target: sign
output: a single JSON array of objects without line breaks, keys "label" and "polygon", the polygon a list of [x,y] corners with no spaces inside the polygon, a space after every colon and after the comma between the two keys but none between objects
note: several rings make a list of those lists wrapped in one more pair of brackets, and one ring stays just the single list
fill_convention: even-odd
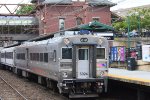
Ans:
[{"label": "sign", "polygon": [[137,52],[135,47],[131,47],[130,50],[130,57],[137,59]]},{"label": "sign", "polygon": [[113,61],[117,61],[117,47],[111,47],[111,60]]},{"label": "sign", "polygon": [[118,60],[116,61],[125,61],[125,47],[117,47],[118,53]]},{"label": "sign", "polygon": [[114,40],[114,34],[112,33],[94,33],[94,34],[99,36],[104,37],[108,40]]},{"label": "sign", "polygon": [[79,34],[84,35],[82,34],[87,34],[91,33],[87,30],[81,30],[80,29]]},{"label": "sign", "polygon": [[125,61],[126,60],[125,53],[126,48],[123,46],[118,46],[120,47],[115,46],[113,47],[111,47],[111,60],[114,61]]},{"label": "sign", "polygon": [[86,38],[81,38],[80,41],[83,42],[88,42],[88,39]]},{"label": "sign", "polygon": [[114,40],[114,36],[104,36],[104,38],[106,38],[108,40]]},{"label": "sign", "polygon": [[142,48],[142,60],[148,62],[150,62],[150,45],[143,45]]}]

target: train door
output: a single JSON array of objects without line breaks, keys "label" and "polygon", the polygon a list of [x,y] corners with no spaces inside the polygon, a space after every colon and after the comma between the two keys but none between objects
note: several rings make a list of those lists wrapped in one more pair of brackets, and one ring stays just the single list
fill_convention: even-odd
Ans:
[{"label": "train door", "polygon": [[77,50],[76,54],[77,56],[77,60],[76,58],[77,65],[76,63],[77,67],[76,69],[77,75],[76,73],[77,77],[77,78],[84,79],[85,78],[89,78],[89,71],[90,73],[89,68],[90,70],[89,65],[90,67],[89,60],[89,47],[87,47],[81,46],[83,47],[78,47]]}]

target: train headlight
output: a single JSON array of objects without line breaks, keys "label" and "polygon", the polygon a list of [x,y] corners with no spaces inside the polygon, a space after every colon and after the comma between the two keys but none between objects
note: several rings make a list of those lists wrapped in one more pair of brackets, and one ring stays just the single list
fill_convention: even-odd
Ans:
[{"label": "train headlight", "polygon": [[98,44],[102,44],[103,42],[101,38],[99,38],[98,43]]},{"label": "train headlight", "polygon": [[106,71],[100,71],[99,74],[100,77],[103,77],[108,76],[108,72]]},{"label": "train headlight", "polygon": [[100,71],[99,75],[102,76],[104,76],[104,71]]},{"label": "train headlight", "polygon": [[63,76],[64,78],[68,77],[68,76],[67,72],[63,72]]},{"label": "train headlight", "polygon": [[64,42],[67,46],[70,42],[71,41],[67,38],[66,39],[65,37]]}]

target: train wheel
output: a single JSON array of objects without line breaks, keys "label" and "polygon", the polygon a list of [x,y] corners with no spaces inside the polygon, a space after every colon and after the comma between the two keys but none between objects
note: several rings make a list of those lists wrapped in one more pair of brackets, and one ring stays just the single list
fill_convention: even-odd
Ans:
[{"label": "train wheel", "polygon": [[49,79],[46,79],[47,87],[53,90],[53,92],[58,92],[57,84],[58,83],[54,81]]},{"label": "train wheel", "polygon": [[21,69],[17,69],[17,74],[18,76],[22,76],[22,70]]}]

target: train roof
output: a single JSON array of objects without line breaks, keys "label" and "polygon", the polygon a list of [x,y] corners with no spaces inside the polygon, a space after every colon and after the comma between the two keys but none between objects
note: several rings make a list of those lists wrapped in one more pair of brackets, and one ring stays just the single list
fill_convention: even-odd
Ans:
[{"label": "train roof", "polygon": [[[61,39],[66,38],[77,36],[77,37],[81,36],[80,37],[84,36],[91,37],[99,37],[101,36],[89,34],[83,35],[78,34],[74,35],[73,35],[67,34],[69,35],[57,36],[56,37],[45,40],[39,41],[34,41],[30,42],[28,41],[23,43],[21,46],[28,46],[39,45],[43,44],[44,46],[46,44],[57,43],[61,41]],[[77,32],[76,31],[76,33],[77,33]],[[103,38],[103,37],[102,36],[102,38]]]}]

